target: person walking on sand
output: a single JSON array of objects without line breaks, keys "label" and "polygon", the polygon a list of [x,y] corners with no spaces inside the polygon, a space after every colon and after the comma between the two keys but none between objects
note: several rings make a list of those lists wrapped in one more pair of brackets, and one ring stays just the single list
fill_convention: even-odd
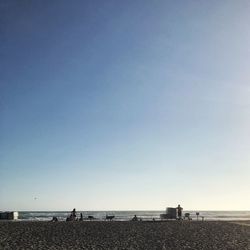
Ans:
[{"label": "person walking on sand", "polygon": [[181,220],[182,216],[182,211],[183,209],[179,204],[177,208],[176,207],[178,219]]}]

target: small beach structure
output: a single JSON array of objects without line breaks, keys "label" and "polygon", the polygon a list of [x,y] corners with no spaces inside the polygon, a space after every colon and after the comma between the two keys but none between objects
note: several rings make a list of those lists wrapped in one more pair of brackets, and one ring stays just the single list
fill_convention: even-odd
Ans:
[{"label": "small beach structure", "polygon": [[166,209],[166,213],[164,214],[160,214],[160,218],[163,219],[177,219],[176,212],[176,208],[171,207],[167,207]]},{"label": "small beach structure", "polygon": [[18,212],[0,212],[0,220],[14,220],[18,219]]}]

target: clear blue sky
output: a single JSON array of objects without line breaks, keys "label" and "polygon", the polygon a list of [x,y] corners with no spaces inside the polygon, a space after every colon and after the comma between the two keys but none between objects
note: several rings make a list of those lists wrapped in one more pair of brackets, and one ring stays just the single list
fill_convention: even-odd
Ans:
[{"label": "clear blue sky", "polygon": [[250,4],[249,0],[201,1],[129,1],[14,1],[0,0],[0,206],[0,210],[70,210],[74,207],[84,210],[163,209],[167,206],[175,206],[180,203],[186,209],[203,209],[250,210],[250,72]]}]

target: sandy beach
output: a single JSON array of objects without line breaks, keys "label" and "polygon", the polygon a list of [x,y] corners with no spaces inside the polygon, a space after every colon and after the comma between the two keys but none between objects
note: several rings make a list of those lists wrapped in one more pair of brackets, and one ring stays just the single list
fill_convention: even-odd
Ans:
[{"label": "sandy beach", "polygon": [[211,222],[207,221],[201,222],[175,221],[153,222],[103,222],[99,221],[93,222],[41,222],[12,222],[2,221],[0,224],[0,249],[96,249],[189,249],[250,249],[250,227],[229,222]]}]

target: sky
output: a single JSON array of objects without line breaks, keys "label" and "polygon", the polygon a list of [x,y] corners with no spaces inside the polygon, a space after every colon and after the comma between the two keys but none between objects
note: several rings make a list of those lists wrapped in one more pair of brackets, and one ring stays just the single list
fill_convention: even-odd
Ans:
[{"label": "sky", "polygon": [[250,4],[249,0],[173,1],[158,0],[98,1],[65,1],[0,0],[0,210],[70,210],[74,207],[78,210],[160,210],[181,204],[184,209],[201,210],[250,210],[250,72]]}]

